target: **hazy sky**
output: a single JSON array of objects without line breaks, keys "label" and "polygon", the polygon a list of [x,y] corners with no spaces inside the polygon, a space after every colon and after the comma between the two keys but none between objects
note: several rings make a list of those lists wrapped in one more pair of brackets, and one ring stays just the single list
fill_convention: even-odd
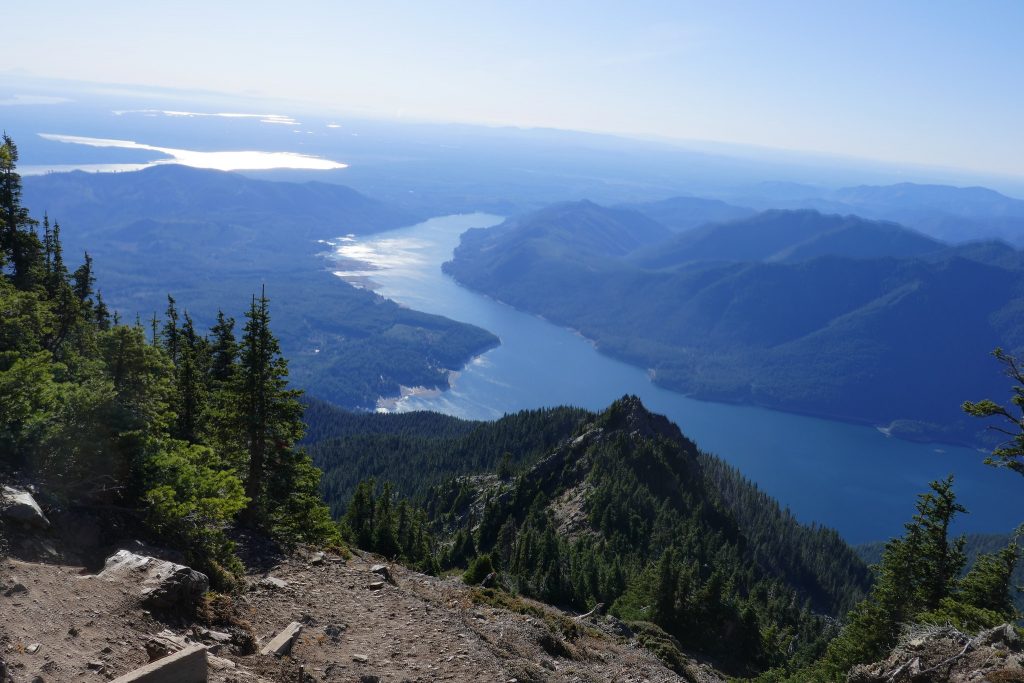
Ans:
[{"label": "hazy sky", "polygon": [[191,0],[151,1],[6,0],[0,70],[17,69],[40,76],[253,94],[322,105],[332,110],[424,119],[538,126],[741,143],[826,152],[1024,176],[1024,2],[909,0],[707,2],[558,0],[359,2]]}]

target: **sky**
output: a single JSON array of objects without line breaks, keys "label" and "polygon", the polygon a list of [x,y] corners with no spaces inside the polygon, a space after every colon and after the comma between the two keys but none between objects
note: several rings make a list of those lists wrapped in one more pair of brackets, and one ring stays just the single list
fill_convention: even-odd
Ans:
[{"label": "sky", "polygon": [[6,0],[0,70],[44,77],[209,91],[283,100],[307,109],[392,118],[558,128],[659,138],[727,142],[1024,177],[1024,1],[899,0],[734,2],[559,0],[314,1],[204,0],[148,1]]}]

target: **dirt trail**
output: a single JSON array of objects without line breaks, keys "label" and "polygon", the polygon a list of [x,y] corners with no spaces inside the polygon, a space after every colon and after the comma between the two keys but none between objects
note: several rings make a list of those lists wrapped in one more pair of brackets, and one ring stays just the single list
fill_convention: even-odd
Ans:
[{"label": "dirt trail", "polygon": [[[434,578],[391,565],[395,583],[378,586],[382,578],[369,570],[376,558],[360,555],[346,561],[328,556],[320,565],[298,556],[284,560],[265,573],[250,575],[248,590],[233,599],[234,617],[247,627],[211,626],[213,635],[194,622],[159,619],[138,606],[130,587],[82,575],[81,568],[9,559],[0,564],[0,657],[6,660],[15,683],[102,680],[121,675],[149,661],[145,644],[160,631],[211,645],[211,652],[227,661],[211,672],[211,681],[227,683],[246,681],[299,681],[300,665],[311,681],[411,682],[416,681],[616,681],[638,683],[682,680],[634,641],[613,634],[604,618],[578,620],[539,603],[499,596],[510,609],[484,604],[483,593],[465,586],[456,578]],[[286,658],[244,653],[244,630],[258,638],[257,651],[292,621],[303,623],[303,630]],[[711,672],[693,664],[694,680],[716,681]],[[276,588],[264,580],[267,574],[287,583]],[[217,643],[217,631],[236,636],[229,642]]]}]

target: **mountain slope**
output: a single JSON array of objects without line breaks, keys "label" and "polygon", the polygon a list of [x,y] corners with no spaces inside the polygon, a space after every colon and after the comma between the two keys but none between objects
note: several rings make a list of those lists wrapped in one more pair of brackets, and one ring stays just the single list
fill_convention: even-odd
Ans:
[{"label": "mountain slope", "polygon": [[704,454],[663,417],[650,414],[635,397],[624,397],[600,415],[593,415],[514,479],[485,476],[459,478],[438,488],[428,499],[427,509],[453,538],[449,563],[469,562],[466,547],[488,554],[504,581],[526,595],[583,609],[602,601],[623,618],[653,621],[680,640],[684,649],[716,658],[734,673],[755,671],[782,661],[791,646],[810,658],[822,646],[828,623],[814,612],[839,615],[854,604],[868,584],[866,569],[834,531],[802,526],[730,468]]},{"label": "mountain slope", "polygon": [[620,205],[620,208],[636,211],[676,232],[684,232],[709,223],[726,222],[749,217],[754,214],[755,210],[745,207],[733,205],[719,200],[696,197],[679,196],[658,201]]},{"label": "mountain slope", "polygon": [[[977,443],[987,435],[958,409],[965,398],[1003,395],[1002,378],[988,354],[994,348],[1024,349],[1024,269],[1018,252],[1000,245],[973,245],[944,248],[933,240],[891,224],[813,213],[772,211],[734,223],[702,227],[620,258],[563,259],[520,247],[513,236],[466,235],[445,269],[463,284],[577,330],[597,343],[602,351],[649,369],[655,382],[699,397],[755,404],[893,428],[893,433],[912,438]],[[518,254],[514,268],[506,268],[509,253]]]},{"label": "mountain slope", "polygon": [[769,210],[748,218],[696,228],[667,242],[635,253],[633,260],[640,265],[651,268],[665,268],[696,261],[764,261],[797,262],[825,255],[847,256],[853,258],[910,257],[938,250],[945,246],[935,240],[892,223],[869,221],[855,216],[825,215],[812,210]]},{"label": "mountain slope", "polygon": [[414,223],[418,218],[338,185],[257,181],[237,174],[167,165],[130,173],[83,173],[53,174],[26,179],[25,197],[39,214],[44,211],[61,223],[65,252],[76,255],[88,248],[107,303],[129,320],[165,310],[167,293],[188,304],[188,311],[200,327],[211,326],[222,301],[246,301],[263,286],[271,298],[284,352],[291,358],[292,380],[313,394],[346,406],[373,407],[380,396],[397,395],[401,386],[447,387],[447,371],[460,368],[470,357],[499,343],[496,337],[479,328],[407,309],[372,293],[352,287],[331,275],[319,253],[326,248],[318,242],[352,232],[372,232]]}]

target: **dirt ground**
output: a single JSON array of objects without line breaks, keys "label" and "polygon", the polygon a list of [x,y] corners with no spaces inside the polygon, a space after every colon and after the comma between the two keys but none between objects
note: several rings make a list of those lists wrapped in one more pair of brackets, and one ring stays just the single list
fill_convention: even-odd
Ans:
[{"label": "dirt ground", "polygon": [[[309,555],[289,557],[249,577],[247,591],[217,604],[206,624],[154,615],[140,608],[133,587],[94,578],[77,566],[9,559],[0,564],[0,652],[15,683],[112,679],[148,662],[155,640],[206,643],[215,657],[211,681],[300,681],[300,666],[307,681],[411,682],[416,681],[578,681],[656,682],[685,680],[720,681],[711,670],[690,661],[686,677],[678,676],[628,636],[616,635],[614,624],[602,617],[579,619],[538,603],[492,594],[465,586],[456,578],[434,578],[391,565],[395,586],[369,570],[380,558],[358,555],[347,560],[329,556],[314,565]],[[258,655],[258,651],[293,620],[304,625],[288,656]],[[268,575],[286,583],[280,588],[265,580]]]}]

